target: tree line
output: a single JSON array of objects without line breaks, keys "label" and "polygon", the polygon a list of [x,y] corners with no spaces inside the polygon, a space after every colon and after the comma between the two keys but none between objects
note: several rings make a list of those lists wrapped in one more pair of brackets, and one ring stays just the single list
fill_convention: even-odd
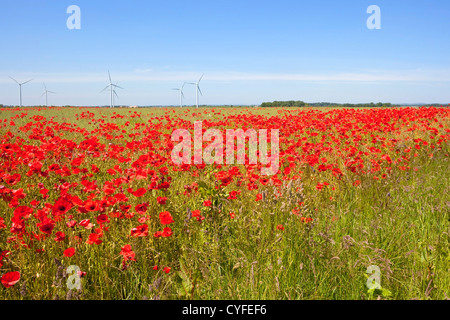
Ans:
[{"label": "tree line", "polygon": [[383,102],[373,103],[374,102],[368,103],[352,104],[348,103],[342,104],[338,103],[324,102],[311,103],[307,103],[300,101],[288,100],[290,101],[283,101],[263,102],[260,107],[332,107],[355,108],[382,108],[380,107],[389,108],[394,106],[390,103],[381,103]]},{"label": "tree line", "polygon": [[297,101],[291,100],[289,101],[279,101],[267,102],[263,102],[261,105],[261,107],[306,107],[309,105],[302,101]]}]

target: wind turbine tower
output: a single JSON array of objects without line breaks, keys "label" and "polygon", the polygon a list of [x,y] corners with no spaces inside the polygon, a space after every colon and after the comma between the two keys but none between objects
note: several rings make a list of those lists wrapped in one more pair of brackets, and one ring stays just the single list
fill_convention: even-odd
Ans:
[{"label": "wind turbine tower", "polygon": [[175,88],[171,90],[175,90],[180,91],[180,107],[183,107],[183,101],[184,95],[183,90],[186,83],[187,82],[184,82],[181,88]]},{"label": "wind turbine tower", "polygon": [[109,83],[101,92],[105,91],[106,89],[110,88],[110,107],[113,108],[114,106],[114,93],[118,98],[117,94],[114,89],[117,88],[123,89],[123,88],[117,85],[113,84],[111,78],[110,73],[108,70],[109,79]]},{"label": "wind turbine tower", "polygon": [[16,80],[14,78],[10,77],[11,79],[19,85],[20,102],[20,107],[22,107],[22,85],[23,85],[33,80],[34,79],[31,79],[22,83],[20,83]]},{"label": "wind turbine tower", "polygon": [[55,94],[56,92],[51,91],[47,90],[45,83],[43,83],[45,91],[44,92],[41,96],[42,97],[45,93],[45,95],[46,106],[48,106],[48,93],[52,93]]},{"label": "wind turbine tower", "polygon": [[[119,98],[119,97],[115,90],[116,89],[113,89],[113,93],[117,98],[118,100]],[[115,105],[114,102],[114,95],[113,98],[113,107]],[[116,87],[120,88],[121,87],[117,86],[118,82],[116,82]]]},{"label": "wind turbine tower", "polygon": [[202,76],[200,78],[197,82],[198,83],[188,83],[196,86],[196,106],[198,109],[199,105],[199,98],[198,94],[200,93],[202,96],[202,93],[200,89],[199,84],[202,79],[204,75],[203,73]]}]

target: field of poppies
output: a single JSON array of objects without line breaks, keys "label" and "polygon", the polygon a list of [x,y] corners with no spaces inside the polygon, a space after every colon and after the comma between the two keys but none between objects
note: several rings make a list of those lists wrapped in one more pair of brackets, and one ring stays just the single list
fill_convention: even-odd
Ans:
[{"label": "field of poppies", "polygon": [[[84,108],[0,108],[0,299],[262,299],[450,299],[450,208],[449,171],[450,108],[438,108],[338,109],[283,108],[155,108],[136,109]],[[196,120],[202,120],[203,129],[279,129],[279,171],[273,176],[261,176],[261,164],[175,164],[171,157],[175,142],[170,138],[175,129],[193,130]]]}]

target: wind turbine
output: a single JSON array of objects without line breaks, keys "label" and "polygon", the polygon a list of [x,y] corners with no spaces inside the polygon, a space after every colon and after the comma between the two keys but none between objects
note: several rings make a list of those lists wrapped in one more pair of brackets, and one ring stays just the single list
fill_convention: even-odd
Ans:
[{"label": "wind turbine", "polygon": [[48,93],[52,93],[54,94],[57,92],[48,91],[44,82],[43,83],[45,90],[43,94],[42,93],[41,98],[45,93],[46,106],[48,106]]},{"label": "wind turbine", "polygon": [[186,83],[187,82],[184,82],[181,88],[174,88],[171,90],[175,90],[180,91],[180,107],[183,107],[183,103],[182,100],[184,97],[184,95],[183,90]]},{"label": "wind turbine", "polygon": [[[119,98],[119,97],[115,90],[116,89],[113,89],[113,93],[117,98],[118,100]],[[119,88],[121,87],[118,86],[118,82],[117,81],[115,86]],[[113,98],[113,107],[114,105],[114,96]]]},{"label": "wind turbine", "polygon": [[199,92],[202,96],[202,93],[200,89],[199,84],[202,79],[204,75],[203,73],[202,75],[198,81],[196,82],[198,83],[188,83],[196,86],[196,106],[198,109],[199,105],[198,103],[199,99],[198,94]]},{"label": "wind turbine", "polygon": [[20,107],[22,107],[22,85],[23,85],[33,80],[34,79],[31,79],[22,83],[20,83],[16,80],[14,78],[10,77],[13,81],[14,81],[19,85],[20,97]]},{"label": "wind turbine", "polygon": [[111,78],[110,73],[108,70],[109,80],[109,85],[106,86],[100,93],[104,91],[109,88],[110,88],[110,107],[113,108],[114,106],[114,93],[117,97],[117,95],[115,92],[114,88],[118,88],[123,89],[123,88],[117,85],[113,84]]}]

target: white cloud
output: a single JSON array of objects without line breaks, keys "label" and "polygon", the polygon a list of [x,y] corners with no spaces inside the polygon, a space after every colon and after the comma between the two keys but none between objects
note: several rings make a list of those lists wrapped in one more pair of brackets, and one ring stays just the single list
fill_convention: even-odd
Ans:
[{"label": "white cloud", "polygon": [[[212,71],[211,72],[205,71],[204,81],[309,81],[314,82],[318,81],[339,82],[347,81],[366,82],[384,82],[388,81],[403,82],[450,82],[448,75],[450,70],[417,70],[393,71],[373,71],[354,73],[329,73],[325,74],[289,73],[253,73],[229,71],[224,72]],[[152,72],[152,69],[136,69],[132,72],[126,73],[112,73],[113,81],[128,82],[173,81],[189,81],[197,79],[204,72],[184,72],[164,71]],[[109,81],[106,73],[75,73],[71,74],[63,73],[13,73],[14,77],[20,79],[34,78],[36,81],[50,83],[101,83]],[[7,83],[12,82],[7,73],[0,73],[0,83]]]}]

